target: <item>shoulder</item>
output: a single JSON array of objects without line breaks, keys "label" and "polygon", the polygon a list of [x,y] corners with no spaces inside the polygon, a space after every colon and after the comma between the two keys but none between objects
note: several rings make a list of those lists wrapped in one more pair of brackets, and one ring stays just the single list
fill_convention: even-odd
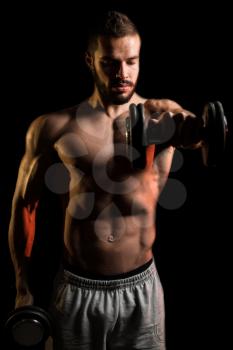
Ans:
[{"label": "shoulder", "polygon": [[51,145],[55,143],[55,142],[60,136],[63,132],[64,129],[73,118],[77,109],[77,106],[73,107],[54,112],[47,113],[39,116],[32,121],[29,126],[26,135],[26,145],[32,149],[36,149],[41,150],[42,148],[46,148]]}]

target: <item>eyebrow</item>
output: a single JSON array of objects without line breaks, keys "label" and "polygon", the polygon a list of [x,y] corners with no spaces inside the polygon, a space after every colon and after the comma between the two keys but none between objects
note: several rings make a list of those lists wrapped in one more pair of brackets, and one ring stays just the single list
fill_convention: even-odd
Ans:
[{"label": "eyebrow", "polygon": [[[118,61],[118,59],[111,56],[104,56],[99,59],[106,60],[113,60]],[[139,58],[138,54],[137,56],[133,56],[126,59],[126,60],[130,60],[137,59]]]}]

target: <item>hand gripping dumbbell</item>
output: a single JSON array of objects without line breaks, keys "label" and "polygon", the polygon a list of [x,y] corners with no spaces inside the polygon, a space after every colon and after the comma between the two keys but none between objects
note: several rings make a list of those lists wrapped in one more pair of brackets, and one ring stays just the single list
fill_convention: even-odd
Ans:
[{"label": "hand gripping dumbbell", "polygon": [[[144,104],[131,104],[129,117],[126,120],[126,133],[127,155],[134,169],[144,169],[146,165],[146,150],[148,145],[165,143],[167,145],[172,145],[174,140],[175,130],[175,124],[170,117],[163,123],[159,123],[151,125],[148,118],[146,118]],[[222,157],[225,149],[227,130],[227,120],[225,116],[222,104],[219,101],[207,103],[204,107],[203,113],[201,117],[196,117],[202,119],[200,125],[202,125],[198,133],[200,136],[203,163],[207,166],[216,166],[219,161]]]}]

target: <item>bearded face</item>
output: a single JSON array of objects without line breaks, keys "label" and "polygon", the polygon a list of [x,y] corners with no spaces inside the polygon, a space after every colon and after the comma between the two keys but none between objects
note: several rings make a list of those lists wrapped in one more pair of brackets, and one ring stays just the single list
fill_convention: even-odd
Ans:
[{"label": "bearded face", "polygon": [[98,47],[94,54],[92,71],[95,84],[101,98],[105,103],[118,105],[126,103],[130,100],[135,91],[138,78],[139,70],[140,37],[135,33],[134,35],[125,36],[120,38],[102,37],[98,38]]}]

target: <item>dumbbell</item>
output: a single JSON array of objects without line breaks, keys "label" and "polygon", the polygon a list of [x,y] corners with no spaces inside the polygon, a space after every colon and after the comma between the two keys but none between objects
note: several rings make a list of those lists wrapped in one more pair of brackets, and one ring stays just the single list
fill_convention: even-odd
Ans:
[{"label": "dumbbell", "polygon": [[[126,133],[127,155],[134,169],[144,169],[146,166],[146,152],[148,145],[157,144],[161,144],[163,143],[167,145],[172,144],[173,136],[175,133],[175,124],[172,120],[172,118],[168,118],[167,122],[163,123],[163,127],[159,124],[153,124],[152,128],[148,127],[148,119],[145,115],[144,104],[131,104],[129,116],[126,120]],[[227,121],[222,104],[219,101],[207,103],[204,107],[203,112],[201,117],[203,125],[199,131],[201,144],[202,159],[205,166],[211,167],[216,166],[223,155],[226,143],[227,127]]]},{"label": "dumbbell", "polygon": [[26,347],[30,349],[39,346],[40,344],[44,344],[47,339],[52,333],[52,321],[50,316],[48,312],[41,308],[37,306],[24,306],[15,309],[14,311],[10,313],[8,318],[5,324],[5,329],[8,340],[9,338],[15,345]]}]

